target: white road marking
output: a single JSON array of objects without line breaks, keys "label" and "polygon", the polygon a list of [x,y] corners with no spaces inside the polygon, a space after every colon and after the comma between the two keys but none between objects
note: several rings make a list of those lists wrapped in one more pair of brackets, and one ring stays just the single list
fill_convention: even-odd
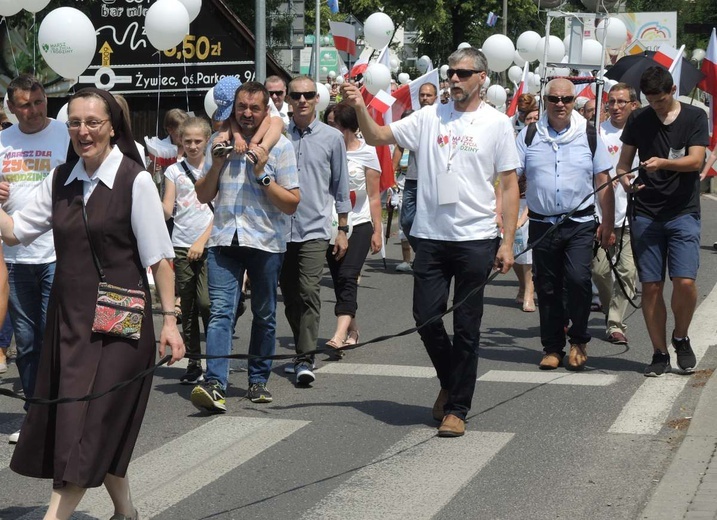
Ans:
[{"label": "white road marking", "polygon": [[371,364],[354,364],[340,362],[342,363],[335,363],[327,364],[314,371],[317,373],[325,374],[348,375],[375,376],[408,377],[413,378],[436,378],[436,370],[432,367]]},{"label": "white road marking", "polygon": [[[613,433],[653,435],[660,431],[681,391],[690,380],[690,376],[678,374],[669,374],[658,378],[647,378],[624,407],[608,432]],[[708,296],[697,309],[693,317],[689,335],[699,368],[699,363],[709,346],[716,343],[717,333],[717,321],[714,317],[717,306],[717,285],[715,285]],[[677,364],[674,350],[670,345],[671,364],[676,370]],[[668,328],[668,339],[671,332]],[[647,359],[648,353],[644,353]]]},{"label": "white road marking", "polygon": [[433,518],[510,440],[514,434],[491,432],[467,432],[463,437],[456,439],[437,438],[435,429],[419,429],[410,433],[372,463],[364,467],[300,518],[307,520],[329,519],[346,520],[402,520],[408,518],[416,520]]},{"label": "white road marking", "polygon": [[[129,474],[134,502],[142,517],[148,519],[158,515],[295,432],[310,422],[305,421],[221,416],[215,418],[156,449],[132,461],[129,468]],[[90,489],[80,503],[77,511],[99,519],[112,517],[113,506],[104,487]],[[41,519],[46,508],[39,508],[23,516],[20,520],[30,520]]]},{"label": "white road marking", "polygon": [[478,378],[478,382],[491,382],[514,383],[567,385],[584,386],[607,386],[613,384],[617,381],[617,376],[613,375],[596,373],[573,373],[561,371],[541,372],[514,371],[500,370],[492,370]]}]

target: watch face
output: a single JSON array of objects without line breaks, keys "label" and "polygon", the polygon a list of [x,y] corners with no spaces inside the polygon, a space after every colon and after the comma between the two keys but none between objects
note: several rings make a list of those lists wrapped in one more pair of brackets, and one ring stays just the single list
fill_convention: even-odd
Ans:
[{"label": "watch face", "polygon": [[265,186],[268,186],[271,182],[271,178],[267,175],[260,179],[260,183]]}]

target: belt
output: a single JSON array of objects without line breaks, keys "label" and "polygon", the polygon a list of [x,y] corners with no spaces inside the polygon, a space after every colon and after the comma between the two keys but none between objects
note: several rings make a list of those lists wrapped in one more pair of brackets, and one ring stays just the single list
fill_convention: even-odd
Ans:
[{"label": "belt", "polygon": [[[544,220],[550,218],[563,218],[569,213],[565,213],[554,215],[546,215],[540,214],[529,209],[529,218],[539,220]],[[571,218],[577,218],[594,215],[595,211],[595,205],[591,205],[586,208],[575,212],[570,215]]]}]

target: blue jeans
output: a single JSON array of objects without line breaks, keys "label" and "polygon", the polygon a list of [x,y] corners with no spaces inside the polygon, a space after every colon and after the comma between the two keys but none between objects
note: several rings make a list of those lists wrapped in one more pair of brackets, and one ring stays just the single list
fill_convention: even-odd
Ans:
[{"label": "blue jeans", "polygon": [[410,235],[410,233],[415,216],[416,210],[417,184],[417,180],[410,180],[406,179],[404,186],[400,218],[400,225],[403,232],[410,244],[413,250],[417,250],[418,239]]},{"label": "blue jeans", "polygon": [[48,304],[55,271],[55,262],[43,264],[7,264],[9,277],[9,312],[15,334],[17,354],[16,362],[20,377],[22,387],[26,397],[33,396],[45,328]]},{"label": "blue jeans", "polygon": [[[208,273],[208,287],[210,303],[210,316],[206,336],[206,355],[228,355],[232,349],[232,333],[245,269],[251,281],[252,294],[251,307],[253,315],[249,348],[249,355],[272,356],[275,352],[276,324],[276,311],[278,278],[283,260],[283,253],[273,253],[245,247],[210,247],[208,251],[207,263]],[[226,390],[228,380],[229,368],[229,359],[207,359],[206,379],[217,381]],[[249,384],[266,383],[270,375],[272,360],[249,359],[248,364],[248,372]]]}]

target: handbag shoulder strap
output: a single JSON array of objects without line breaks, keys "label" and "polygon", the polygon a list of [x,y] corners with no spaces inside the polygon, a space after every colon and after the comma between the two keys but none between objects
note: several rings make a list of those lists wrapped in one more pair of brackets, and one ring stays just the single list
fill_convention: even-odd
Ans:
[{"label": "handbag shoulder strap", "polygon": [[82,213],[86,231],[89,243],[93,258],[94,263],[100,277],[101,281],[106,283],[106,278],[98,257],[95,250],[93,242],[91,238],[87,215],[86,211],[86,207],[83,196],[82,207]]},{"label": "handbag shoulder strap", "polygon": [[[182,160],[179,164],[182,166],[186,174],[195,186],[197,181],[190,169],[186,164],[186,160]],[[208,202],[207,204],[211,211],[214,212],[214,207],[212,203],[213,202]]]}]

